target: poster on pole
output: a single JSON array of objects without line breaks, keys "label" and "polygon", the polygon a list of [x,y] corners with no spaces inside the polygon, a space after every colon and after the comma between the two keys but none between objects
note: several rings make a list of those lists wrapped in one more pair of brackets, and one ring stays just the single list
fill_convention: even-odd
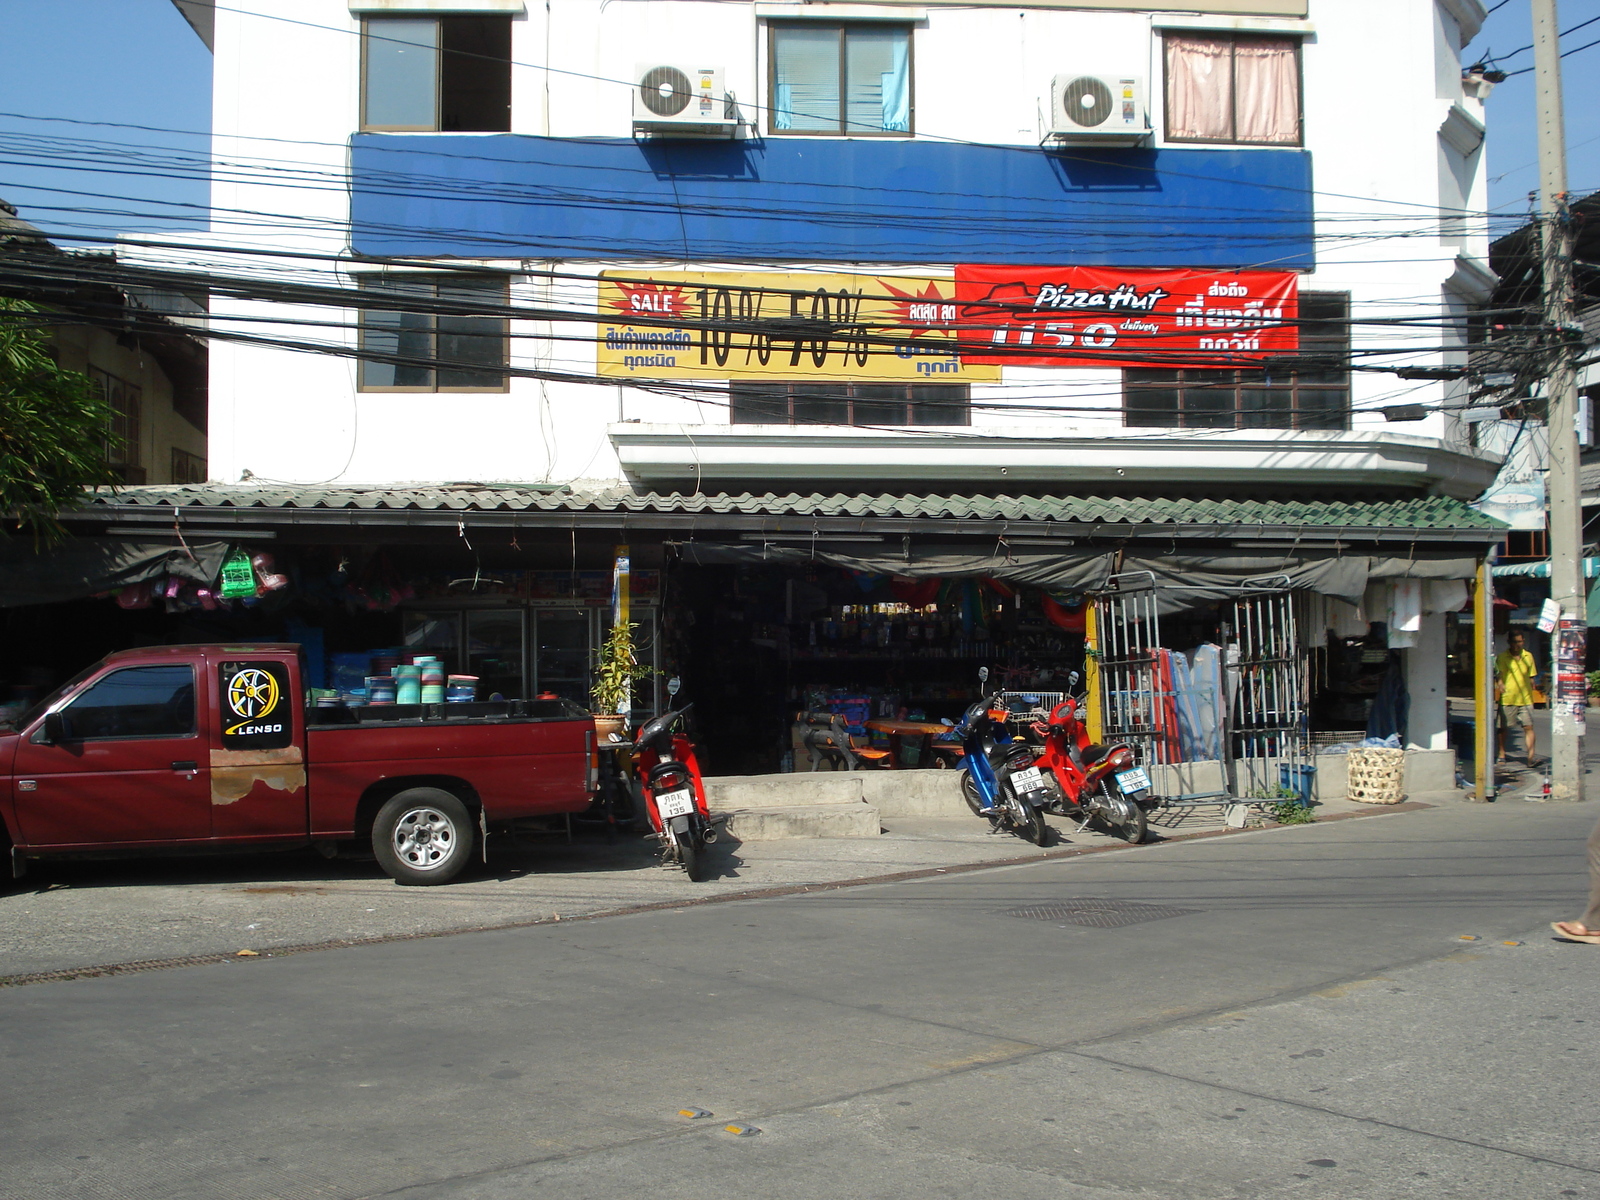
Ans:
[{"label": "poster on pole", "polygon": [[1576,618],[1561,617],[1559,624],[1559,633],[1556,641],[1554,674],[1555,678],[1554,701],[1559,710],[1569,716],[1575,723],[1577,735],[1584,736],[1587,704],[1586,647],[1586,622]]},{"label": "poster on pole", "polygon": [[1000,266],[961,264],[955,270],[955,293],[960,309],[964,361],[970,364],[1064,367],[1193,366],[1199,367],[1246,366],[1264,358],[1298,351],[1298,274],[1284,271],[1198,271],[1059,266]]}]

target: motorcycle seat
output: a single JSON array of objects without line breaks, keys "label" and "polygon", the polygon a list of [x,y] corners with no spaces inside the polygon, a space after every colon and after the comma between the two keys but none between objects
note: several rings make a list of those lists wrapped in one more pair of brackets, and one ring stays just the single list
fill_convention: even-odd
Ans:
[{"label": "motorcycle seat", "polygon": [[1081,752],[1081,756],[1085,765],[1091,765],[1103,759],[1109,751],[1109,747],[1101,743],[1093,743]]}]

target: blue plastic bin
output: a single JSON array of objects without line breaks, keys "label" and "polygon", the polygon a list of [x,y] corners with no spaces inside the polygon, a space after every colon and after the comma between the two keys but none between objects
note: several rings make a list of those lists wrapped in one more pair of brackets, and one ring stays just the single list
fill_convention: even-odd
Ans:
[{"label": "blue plastic bin", "polygon": [[1310,807],[1315,776],[1317,768],[1312,765],[1295,765],[1288,763],[1280,763],[1279,773],[1280,787],[1293,790],[1302,806]]}]

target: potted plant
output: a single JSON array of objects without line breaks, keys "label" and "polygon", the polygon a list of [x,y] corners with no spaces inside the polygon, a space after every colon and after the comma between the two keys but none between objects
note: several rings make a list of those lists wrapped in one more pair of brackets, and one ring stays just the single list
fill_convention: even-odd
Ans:
[{"label": "potted plant", "polygon": [[638,663],[632,633],[636,625],[622,621],[612,627],[600,649],[595,678],[591,691],[597,734],[603,739],[612,734],[621,735],[626,725],[624,706],[630,706],[631,688],[634,682],[656,674],[655,668]]}]

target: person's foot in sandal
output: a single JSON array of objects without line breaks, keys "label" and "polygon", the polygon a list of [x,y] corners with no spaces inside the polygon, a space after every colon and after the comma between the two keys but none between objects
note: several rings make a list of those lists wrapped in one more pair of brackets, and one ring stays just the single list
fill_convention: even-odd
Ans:
[{"label": "person's foot in sandal", "polygon": [[1559,935],[1571,940],[1600,945],[1600,931],[1591,930],[1580,922],[1570,921],[1557,921],[1551,923],[1551,928]]}]

